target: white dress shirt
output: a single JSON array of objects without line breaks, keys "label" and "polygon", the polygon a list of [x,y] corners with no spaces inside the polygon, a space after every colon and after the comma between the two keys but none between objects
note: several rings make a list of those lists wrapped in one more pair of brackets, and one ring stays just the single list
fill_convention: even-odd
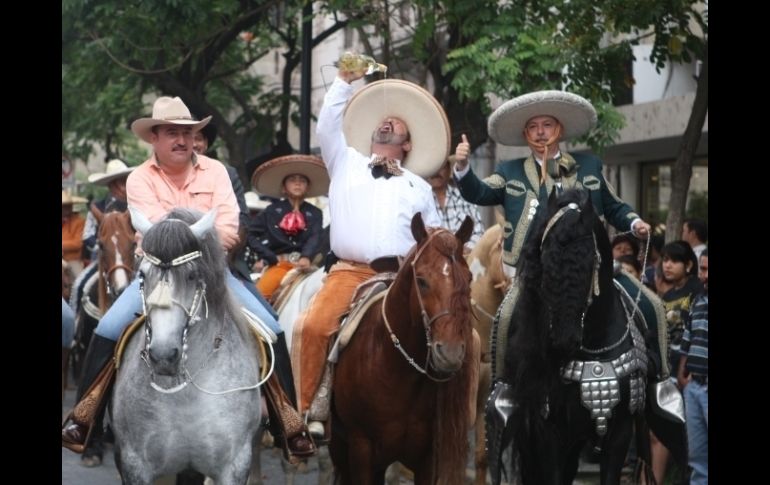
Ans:
[{"label": "white dress shirt", "polygon": [[336,77],[325,97],[318,119],[316,132],[320,144],[322,157],[330,174],[329,205],[331,213],[330,246],[337,257],[358,262],[369,263],[376,258],[386,256],[404,256],[415,243],[410,227],[412,217],[417,212],[421,212],[425,226],[441,226],[430,185],[426,181],[402,166],[403,174],[398,176],[374,178],[368,165],[373,157],[367,156],[348,146],[342,130],[343,109],[353,92],[353,86]]}]

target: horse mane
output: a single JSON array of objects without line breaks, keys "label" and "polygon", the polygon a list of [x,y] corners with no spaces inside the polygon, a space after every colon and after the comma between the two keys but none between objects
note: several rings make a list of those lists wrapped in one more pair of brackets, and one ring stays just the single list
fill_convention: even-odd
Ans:
[{"label": "horse mane", "polygon": [[[585,191],[569,190],[557,198],[552,195],[549,199],[547,209],[539,211],[530,235],[523,248],[519,266],[520,295],[512,316],[517,337],[511,339],[505,359],[506,375],[505,380],[515,384],[517,399],[541,403],[548,392],[560,383],[559,369],[572,358],[580,347],[582,335],[579,323],[587,306],[595,255],[594,232],[597,225],[603,229]],[[547,239],[543,240],[548,223],[557,211],[571,203],[578,204],[579,210],[566,210],[557,223],[548,227]]]},{"label": "horse mane", "polygon": [[230,314],[236,321],[241,322],[240,312],[228,296],[225,280],[226,263],[225,254],[214,228],[208,231],[199,240],[188,227],[200,219],[204,215],[200,211],[184,208],[175,208],[167,214],[165,218],[153,225],[144,236],[142,243],[143,250],[163,261],[169,261],[182,255],[201,250],[201,257],[177,267],[189,271],[195,270],[195,276],[206,284],[206,300],[210,310],[216,315]]}]

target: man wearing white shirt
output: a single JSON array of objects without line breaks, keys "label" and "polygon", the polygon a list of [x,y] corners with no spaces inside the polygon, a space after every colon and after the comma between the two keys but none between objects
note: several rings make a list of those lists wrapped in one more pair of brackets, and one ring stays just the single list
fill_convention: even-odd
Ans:
[{"label": "man wearing white shirt", "polygon": [[[426,226],[440,226],[431,188],[423,177],[435,172],[448,155],[450,134],[444,111],[428,92],[409,82],[398,80],[387,80],[370,84],[353,95],[354,88],[350,83],[363,77],[363,71],[351,72],[340,70],[324,99],[316,129],[322,156],[330,175],[329,204],[331,216],[330,246],[338,260],[330,269],[323,286],[295,324],[292,354],[300,359],[301,365],[295,379],[299,393],[299,411],[307,412],[320,383],[330,338],[338,330],[340,316],[347,311],[355,288],[376,273],[368,264],[379,257],[404,256],[415,243],[409,226],[415,213],[421,213]],[[315,434],[323,434],[321,423],[311,422],[310,431]]]}]

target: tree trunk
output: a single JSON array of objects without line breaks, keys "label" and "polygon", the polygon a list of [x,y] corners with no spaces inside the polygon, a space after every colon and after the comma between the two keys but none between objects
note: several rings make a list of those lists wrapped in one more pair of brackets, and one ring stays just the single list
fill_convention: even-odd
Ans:
[{"label": "tree trunk", "polygon": [[676,240],[681,239],[681,232],[686,208],[687,198],[692,172],[693,161],[708,110],[708,44],[706,40],[702,68],[697,85],[696,93],[691,114],[680,147],[677,159],[672,168],[671,179],[671,193],[669,201],[669,210],[666,222],[666,234],[665,239],[666,243]]}]

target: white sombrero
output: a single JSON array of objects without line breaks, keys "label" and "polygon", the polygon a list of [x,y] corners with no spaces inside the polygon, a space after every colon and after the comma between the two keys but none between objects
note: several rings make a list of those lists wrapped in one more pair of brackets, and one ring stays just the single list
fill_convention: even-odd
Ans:
[{"label": "white sombrero", "polygon": [[263,210],[269,206],[270,202],[263,200],[259,198],[258,194],[253,191],[247,191],[244,195],[246,204],[249,210]]},{"label": "white sombrero", "polygon": [[162,96],[157,99],[153,106],[152,117],[148,118],[141,118],[134,121],[131,126],[132,131],[140,138],[150,144],[150,136],[152,127],[165,124],[172,124],[188,126],[192,127],[193,131],[201,130],[213,117],[209,116],[199,121],[193,118],[190,111],[179,97],[172,97]]},{"label": "white sombrero", "polygon": [[597,114],[590,102],[581,96],[569,92],[552,90],[546,90],[526,94],[512,99],[504,103],[493,112],[488,121],[488,128],[489,136],[498,143],[511,146],[527,146],[527,141],[523,132],[527,121],[534,117],[547,115],[556,118],[563,126],[561,140],[565,141],[582,135],[589,131],[597,122]]},{"label": "white sombrero", "polygon": [[310,183],[306,197],[311,197],[327,194],[330,181],[327,169],[321,158],[313,155],[291,154],[270,160],[260,165],[254,172],[252,176],[252,187],[261,194],[277,198],[283,197],[283,180],[288,176],[294,174],[301,174],[308,178]]},{"label": "white sombrero", "polygon": [[98,185],[107,185],[112,181],[126,176],[137,167],[129,167],[122,161],[118,159],[113,159],[108,162],[104,173],[94,173],[88,176],[88,182]]},{"label": "white sombrero", "polygon": [[442,107],[430,93],[416,84],[404,80],[386,79],[369,84],[354,94],[349,101],[344,111],[343,128],[348,145],[368,156],[371,152],[372,134],[385,118],[393,116],[404,121],[410,133],[412,148],[405,158],[404,166],[419,176],[428,177],[434,174],[446,160],[450,150],[451,133],[448,120]]}]

